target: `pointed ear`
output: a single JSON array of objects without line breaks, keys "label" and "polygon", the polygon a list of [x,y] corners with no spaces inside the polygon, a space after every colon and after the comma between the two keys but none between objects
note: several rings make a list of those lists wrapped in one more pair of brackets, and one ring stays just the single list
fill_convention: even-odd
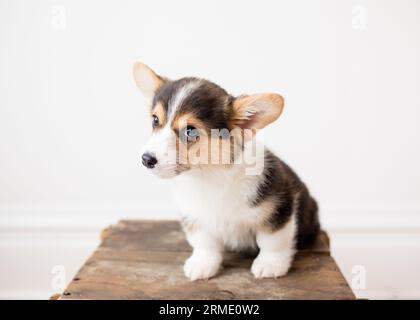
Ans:
[{"label": "pointed ear", "polygon": [[283,97],[277,94],[271,93],[266,94],[257,94],[249,96],[237,97],[233,103],[233,116],[231,121],[233,126],[243,129],[261,129],[263,128],[277,119],[283,111],[284,101]]},{"label": "pointed ear", "polygon": [[146,65],[140,62],[136,62],[133,66],[133,74],[135,82],[137,86],[146,98],[152,99],[156,90],[164,83],[164,79],[158,75],[150,68]]}]

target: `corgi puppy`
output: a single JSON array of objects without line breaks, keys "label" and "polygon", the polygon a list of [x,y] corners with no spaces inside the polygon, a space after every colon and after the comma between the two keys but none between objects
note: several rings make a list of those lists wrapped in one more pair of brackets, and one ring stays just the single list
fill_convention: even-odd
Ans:
[{"label": "corgi puppy", "polygon": [[257,136],[258,131],[277,119],[283,111],[284,100],[280,95],[273,93],[246,95],[234,97],[217,85],[207,80],[191,77],[171,80],[157,74],[143,63],[134,63],[133,72],[136,85],[150,102],[150,125],[153,133],[142,151],[142,163],[152,173],[163,178],[171,178],[173,185],[173,194],[181,212],[181,224],[194,251],[184,264],[184,273],[190,280],[207,279],[216,275],[220,268],[224,250],[258,250],[258,254],[252,264],[251,271],[256,278],[274,278],[286,275],[291,265],[297,249],[310,245],[317,238],[320,228],[316,201],[311,197],[307,188],[290,167],[266,148]]}]

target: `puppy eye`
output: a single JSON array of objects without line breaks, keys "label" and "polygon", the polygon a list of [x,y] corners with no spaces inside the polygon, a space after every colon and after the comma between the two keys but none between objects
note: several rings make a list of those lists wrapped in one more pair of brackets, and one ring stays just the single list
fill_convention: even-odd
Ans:
[{"label": "puppy eye", "polygon": [[183,137],[184,140],[189,141],[196,141],[196,140],[199,136],[199,131],[195,127],[188,125],[183,131],[182,133]]},{"label": "puppy eye", "polygon": [[159,119],[156,115],[152,115],[152,127],[155,128],[159,126]]}]

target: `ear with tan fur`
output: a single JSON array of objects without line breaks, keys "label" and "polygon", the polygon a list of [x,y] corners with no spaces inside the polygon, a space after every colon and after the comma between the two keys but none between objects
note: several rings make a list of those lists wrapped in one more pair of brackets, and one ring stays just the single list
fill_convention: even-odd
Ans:
[{"label": "ear with tan fur", "polygon": [[271,93],[266,94],[258,94],[234,98],[233,107],[233,116],[231,122],[233,126],[245,129],[261,129],[263,128],[277,119],[283,111],[284,101],[283,97],[277,94]]},{"label": "ear with tan fur", "polygon": [[146,98],[152,99],[156,90],[164,83],[164,79],[158,75],[150,68],[146,65],[140,62],[136,62],[133,66],[133,74],[135,82],[137,86]]}]

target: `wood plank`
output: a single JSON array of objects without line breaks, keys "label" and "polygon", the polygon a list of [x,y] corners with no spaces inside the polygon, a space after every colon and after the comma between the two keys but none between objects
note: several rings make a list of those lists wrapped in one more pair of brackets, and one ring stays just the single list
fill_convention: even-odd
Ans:
[{"label": "wood plank", "polygon": [[324,231],[313,247],[299,252],[288,275],[277,279],[254,279],[250,271],[254,253],[226,253],[223,268],[219,275],[207,281],[190,282],[185,277],[182,270],[183,263],[190,254],[191,250],[177,221],[123,221],[108,229],[102,243],[81,269],[62,295],[60,299],[354,299],[354,296],[330,254],[328,237]]}]

